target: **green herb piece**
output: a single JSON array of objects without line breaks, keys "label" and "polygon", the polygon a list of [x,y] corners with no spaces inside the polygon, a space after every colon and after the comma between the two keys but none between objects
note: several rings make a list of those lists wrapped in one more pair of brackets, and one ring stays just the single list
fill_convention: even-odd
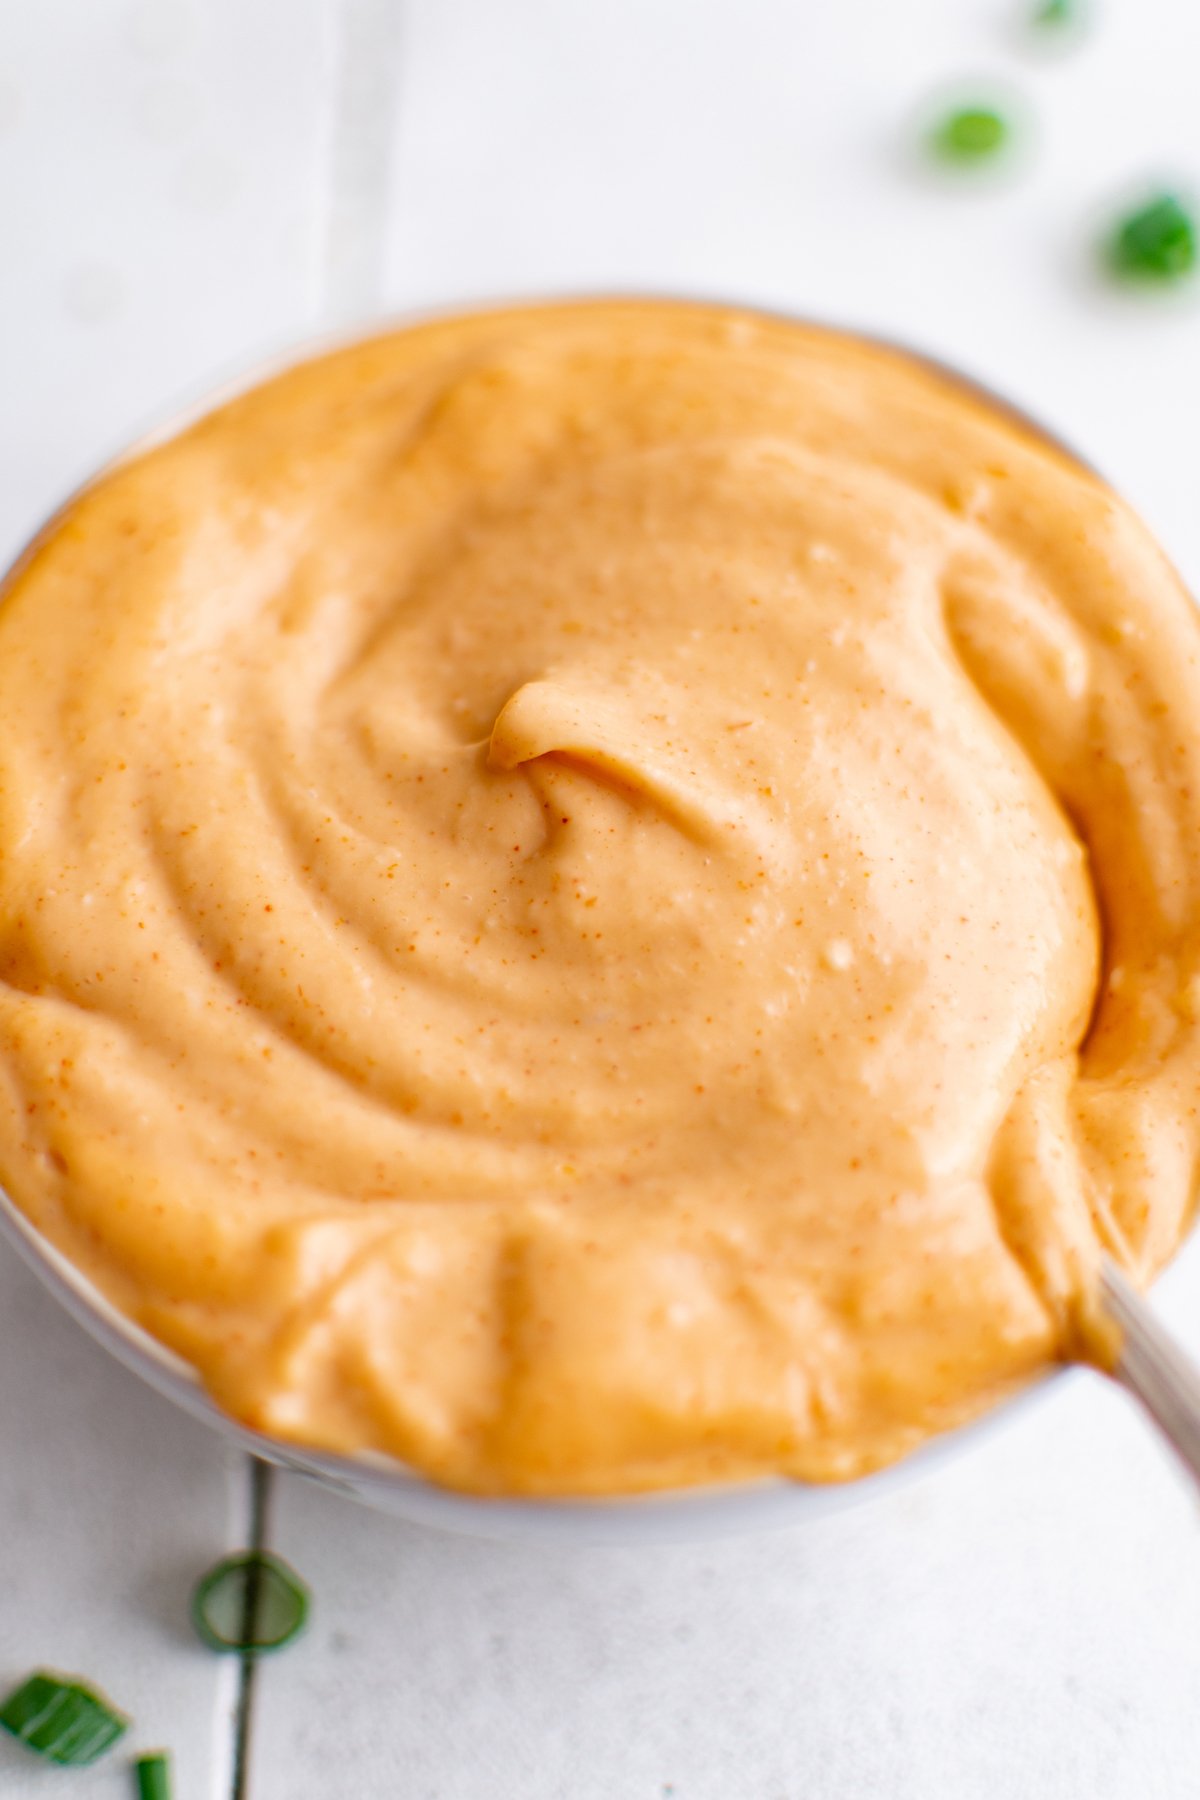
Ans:
[{"label": "green herb piece", "polygon": [[1022,0],[1024,11],[1023,25],[1027,47],[1045,53],[1057,53],[1078,45],[1089,35],[1094,20],[1090,0]]},{"label": "green herb piece", "polygon": [[1082,20],[1083,11],[1079,0],[1040,0],[1035,4],[1030,17],[1031,24],[1037,29],[1057,30],[1079,25]]},{"label": "green herb piece", "polygon": [[199,1582],[192,1595],[191,1616],[196,1632],[209,1647],[217,1651],[254,1653],[278,1649],[290,1642],[302,1631],[308,1616],[310,1596],[302,1580],[285,1562],[269,1553],[250,1553],[228,1557],[213,1567]]},{"label": "green herb piece", "polygon": [[166,1753],[154,1753],[139,1758],[135,1765],[138,1800],[171,1800],[170,1762]]},{"label": "green herb piece", "polygon": [[931,147],[936,155],[944,161],[966,166],[985,162],[995,157],[1008,147],[1012,136],[1012,125],[995,106],[975,104],[954,109],[943,116],[935,125],[930,137]]},{"label": "green herb piece", "polygon": [[0,1725],[32,1751],[60,1765],[85,1766],[93,1762],[123,1735],[129,1722],[100,1695],[77,1681],[65,1680],[54,1673],[39,1671],[10,1693],[0,1706]]},{"label": "green herb piece", "polygon": [[1164,192],[1150,200],[1119,222],[1108,247],[1110,262],[1115,272],[1123,278],[1167,284],[1181,280],[1192,273],[1197,262],[1198,240],[1196,219],[1190,207],[1176,193]]}]

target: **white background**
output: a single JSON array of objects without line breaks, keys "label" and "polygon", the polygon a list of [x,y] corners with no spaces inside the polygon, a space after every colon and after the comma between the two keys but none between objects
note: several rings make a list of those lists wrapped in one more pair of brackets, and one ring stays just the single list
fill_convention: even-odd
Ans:
[{"label": "white background", "polygon": [[[1090,244],[1110,205],[1147,179],[1200,177],[1200,10],[1188,0],[1107,0],[1091,38],[1068,56],[1035,55],[1020,29],[1022,0],[45,0],[0,0],[0,557],[7,557],[80,475],[175,402],[313,330],[419,304],[555,290],[633,288],[737,296],[895,335],[950,359],[1031,409],[1090,456],[1142,509],[1194,586],[1200,586],[1200,317],[1192,302],[1116,295],[1096,274]],[[310,1636],[260,1673],[247,1796],[265,1800],[1186,1800],[1200,1794],[1200,1524],[1193,1498],[1120,1397],[1081,1376],[922,1486],[796,1532],[676,1551],[525,1549],[449,1540],[375,1517],[288,1480],[275,1488],[274,1538],[317,1593]],[[236,1675],[190,1641],[185,1609],[190,1580],[247,1529],[245,1474],[211,1439],[102,1359],[6,1255],[0,1276],[0,1689],[42,1662],[90,1675],[137,1717],[136,1741],[174,1747],[178,1800],[228,1800]],[[913,123],[931,92],[963,80],[1014,90],[1030,114],[1030,153],[1006,183],[935,180],[912,154]],[[129,1800],[124,1760],[84,1773],[49,1771],[0,1741],[0,1792],[20,1800]],[[1163,1305],[1199,1346],[1200,1267],[1193,1255],[1164,1284]]]}]

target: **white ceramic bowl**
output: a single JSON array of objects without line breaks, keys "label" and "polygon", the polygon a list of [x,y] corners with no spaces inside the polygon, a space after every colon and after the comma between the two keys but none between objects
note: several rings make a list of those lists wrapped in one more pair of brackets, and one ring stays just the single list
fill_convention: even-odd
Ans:
[{"label": "white ceramic bowl", "polygon": [[30,1224],[9,1197],[0,1189],[0,1233],[82,1327],[115,1358],[182,1409],[210,1425],[239,1448],[379,1510],[425,1525],[477,1538],[604,1544],[664,1543],[719,1538],[790,1526],[871,1500],[921,1476],[1062,1382],[1055,1374],[974,1423],[934,1439],[905,1460],[869,1477],[846,1483],[810,1484],[782,1479],[611,1500],[509,1500],[480,1498],[444,1490],[384,1456],[343,1457],[280,1442],[233,1421],[206,1395],[192,1367],[128,1319]]},{"label": "white ceramic bowl", "polygon": [[[390,1459],[371,1455],[352,1459],[279,1442],[236,1423],[206,1395],[193,1368],[125,1317],[38,1232],[0,1188],[0,1232],[78,1322],[117,1359],[190,1414],[210,1424],[240,1448],[381,1510],[424,1524],[477,1537],[603,1543],[665,1542],[733,1535],[786,1526],[868,1501],[925,1473],[1061,1382],[1053,1376],[975,1423],[939,1437],[897,1465],[852,1483],[812,1484],[781,1480],[600,1501],[492,1500],[445,1491]],[[123,461],[172,436],[207,411],[297,362],[371,335],[421,322],[419,317],[380,322],[371,332],[300,344],[179,406],[95,473],[93,481]],[[905,345],[889,344],[976,394],[1085,466],[1085,460],[1037,421],[957,371]],[[0,591],[74,501],[79,488],[39,530],[0,581]]]}]

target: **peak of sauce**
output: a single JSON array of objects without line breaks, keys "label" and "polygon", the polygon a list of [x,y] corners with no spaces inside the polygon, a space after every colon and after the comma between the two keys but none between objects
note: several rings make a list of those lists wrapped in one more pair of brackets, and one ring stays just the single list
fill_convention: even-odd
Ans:
[{"label": "peak of sauce", "polygon": [[974,393],[901,354],[830,332],[715,308],[610,302],[464,316],[397,332],[296,367],[103,477],[63,514],[6,588],[0,620],[0,1179],[32,1221],[129,1315],[188,1358],[229,1413],[285,1440],[396,1457],[438,1481],[480,1493],[605,1494],[780,1473],[816,1480],[855,1477],[981,1410],[1086,1342],[1093,1275],[1102,1246],[1147,1278],[1187,1228],[1195,1185],[1200,1022],[1200,629],[1177,579],[1131,513],[1098,480]]}]

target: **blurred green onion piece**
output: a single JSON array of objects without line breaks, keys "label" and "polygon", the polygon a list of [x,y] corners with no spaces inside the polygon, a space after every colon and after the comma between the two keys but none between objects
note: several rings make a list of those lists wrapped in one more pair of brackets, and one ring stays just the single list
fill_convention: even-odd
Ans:
[{"label": "blurred green onion piece", "polygon": [[1082,22],[1083,8],[1079,0],[1036,0],[1030,16],[1033,27],[1052,31],[1078,26]]},{"label": "blurred green onion piece", "polygon": [[310,1596],[303,1582],[285,1562],[269,1553],[243,1553],[222,1560],[201,1579],[192,1595],[191,1616],[196,1632],[209,1647],[219,1652],[257,1653],[275,1650],[291,1642],[302,1631],[308,1616]]},{"label": "blurred green onion piece", "polygon": [[1192,208],[1174,192],[1164,191],[1119,221],[1108,244],[1108,258],[1115,273],[1122,278],[1164,284],[1174,283],[1190,275],[1196,266],[1198,244],[1196,219]]},{"label": "blurred green onion piece", "polygon": [[52,1673],[39,1671],[10,1693],[0,1705],[0,1725],[32,1751],[62,1766],[85,1766],[95,1761],[121,1737],[130,1722],[101,1696],[77,1681],[66,1680]]},{"label": "blurred green onion piece", "polygon": [[135,1765],[138,1800],[171,1800],[170,1758],[164,1753],[155,1753],[138,1758]]},{"label": "blurred green onion piece", "polygon": [[931,130],[929,140],[932,151],[943,162],[965,166],[976,165],[992,159],[1007,148],[1013,135],[1011,122],[995,106],[981,103],[956,107],[938,119]]}]

